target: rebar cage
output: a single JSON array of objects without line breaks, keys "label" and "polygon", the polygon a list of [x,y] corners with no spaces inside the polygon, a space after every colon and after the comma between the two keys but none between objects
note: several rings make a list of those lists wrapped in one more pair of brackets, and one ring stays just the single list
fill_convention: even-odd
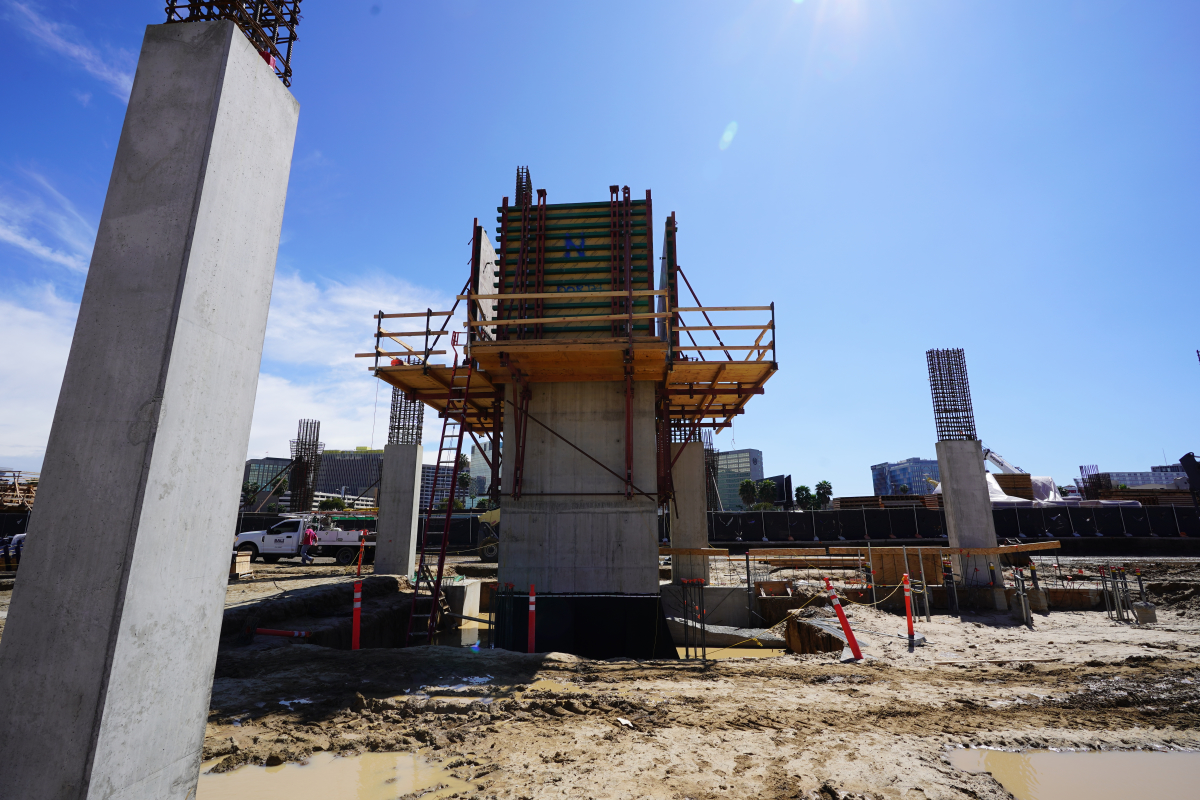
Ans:
[{"label": "rebar cage", "polygon": [[166,0],[167,23],[211,21],[226,19],[235,23],[244,33],[286,86],[290,87],[292,72],[290,64],[293,44],[297,40],[296,27],[301,18],[299,6],[302,0],[250,0],[203,2],[192,0]]},{"label": "rebar cage", "polygon": [[290,508],[292,512],[307,513],[312,511],[313,500],[323,452],[324,444],[319,442],[320,424],[319,420],[307,420],[303,419],[299,421],[297,438],[290,442],[291,456],[296,462],[292,469],[292,477],[289,482],[290,494]]},{"label": "rebar cage", "polygon": [[977,436],[963,348],[953,349],[929,349],[926,354],[938,437],[938,441],[955,440],[978,440]]},{"label": "rebar cage", "polygon": [[388,438],[388,444],[403,444],[420,445],[422,440],[424,411],[424,405],[421,401],[409,398],[405,392],[398,387],[393,386]]}]

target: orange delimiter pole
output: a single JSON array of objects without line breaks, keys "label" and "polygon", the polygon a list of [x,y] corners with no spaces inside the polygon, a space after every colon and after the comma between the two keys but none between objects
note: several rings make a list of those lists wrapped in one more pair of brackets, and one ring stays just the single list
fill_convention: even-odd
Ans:
[{"label": "orange delimiter pole", "polygon": [[911,643],[915,637],[912,611],[911,588],[908,574],[903,574],[903,582],[907,624],[908,637]]},{"label": "orange delimiter pole", "polygon": [[528,643],[527,652],[532,653],[536,652],[535,643],[535,608],[536,598],[534,585],[530,584],[529,590]]},{"label": "orange delimiter pole", "polygon": [[836,593],[833,588],[829,578],[825,577],[824,579],[833,605],[853,656],[855,659],[860,660],[863,658],[861,651],[848,622],[847,618]]}]

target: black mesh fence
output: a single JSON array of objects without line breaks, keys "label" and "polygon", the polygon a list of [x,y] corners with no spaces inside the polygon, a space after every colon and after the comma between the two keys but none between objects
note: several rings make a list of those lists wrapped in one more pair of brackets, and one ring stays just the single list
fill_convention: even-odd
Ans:
[{"label": "black mesh fence", "polygon": [[922,539],[947,538],[944,513],[943,509],[915,509],[918,522],[918,532]]},{"label": "black mesh fence", "polygon": [[1194,507],[1176,506],[1173,509],[1177,519],[1179,532],[1183,535],[1190,537],[1195,537],[1200,536],[1200,515]]},{"label": "black mesh fence", "polygon": [[762,512],[765,539],[772,542],[785,542],[791,540],[788,523],[788,513],[784,511],[778,512]]},{"label": "black mesh fence", "polygon": [[[710,540],[716,542],[823,542],[947,539],[944,509],[906,508],[776,512],[709,512]],[[1200,537],[1200,517],[1192,506],[1103,506],[1099,507],[1054,507],[993,509],[993,518],[998,539],[1097,538]]]},{"label": "black mesh fence", "polygon": [[730,542],[737,541],[740,537],[740,524],[741,514],[726,512],[711,512],[709,515],[711,540],[719,542]]}]

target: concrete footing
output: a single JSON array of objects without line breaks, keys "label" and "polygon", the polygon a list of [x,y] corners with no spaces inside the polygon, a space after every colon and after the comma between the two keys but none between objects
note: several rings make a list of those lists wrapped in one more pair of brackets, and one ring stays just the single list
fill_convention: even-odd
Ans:
[{"label": "concrete footing", "polygon": [[387,444],[385,448],[380,482],[375,569],[375,574],[413,575],[417,566],[416,549],[421,477],[422,447],[418,444]]},{"label": "concrete footing", "polygon": [[0,759],[0,798],[110,798],[156,800],[195,797],[241,481],[249,434],[299,106],[233,22],[219,21],[147,27],[45,457],[41,485],[0,649]]}]

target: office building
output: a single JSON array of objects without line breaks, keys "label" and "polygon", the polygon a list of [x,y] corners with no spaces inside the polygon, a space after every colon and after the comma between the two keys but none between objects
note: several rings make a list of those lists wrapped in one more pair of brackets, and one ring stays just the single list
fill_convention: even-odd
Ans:
[{"label": "office building", "polygon": [[491,442],[483,441],[478,445],[472,445],[470,460],[471,487],[476,498],[485,498],[491,478],[491,468],[484,456],[491,459]]},{"label": "office building", "polygon": [[767,478],[775,484],[775,506],[782,508],[790,508],[794,505],[795,501],[791,475],[778,475]]},{"label": "office building", "polygon": [[348,503],[361,496],[363,500],[372,500],[366,505],[374,505],[382,467],[383,450],[372,450],[367,447],[358,447],[353,450],[325,450],[321,458],[315,492],[324,495],[345,496]]},{"label": "office building", "polygon": [[897,462],[887,462],[870,466],[874,495],[896,495],[900,494],[927,495],[933,492],[934,486],[929,481],[941,481],[937,460],[913,457]]},{"label": "office building", "polygon": [[743,503],[739,495],[738,489],[742,481],[748,479],[758,482],[764,479],[762,452],[756,449],[740,449],[717,453],[717,484],[722,506],[727,511],[737,510],[743,508]]},{"label": "office building", "polygon": [[435,464],[422,464],[420,510],[427,510],[431,505],[431,501],[435,503],[448,497],[453,476],[453,468],[449,465],[442,465],[436,468],[438,472],[436,495],[431,497],[435,471]]}]

